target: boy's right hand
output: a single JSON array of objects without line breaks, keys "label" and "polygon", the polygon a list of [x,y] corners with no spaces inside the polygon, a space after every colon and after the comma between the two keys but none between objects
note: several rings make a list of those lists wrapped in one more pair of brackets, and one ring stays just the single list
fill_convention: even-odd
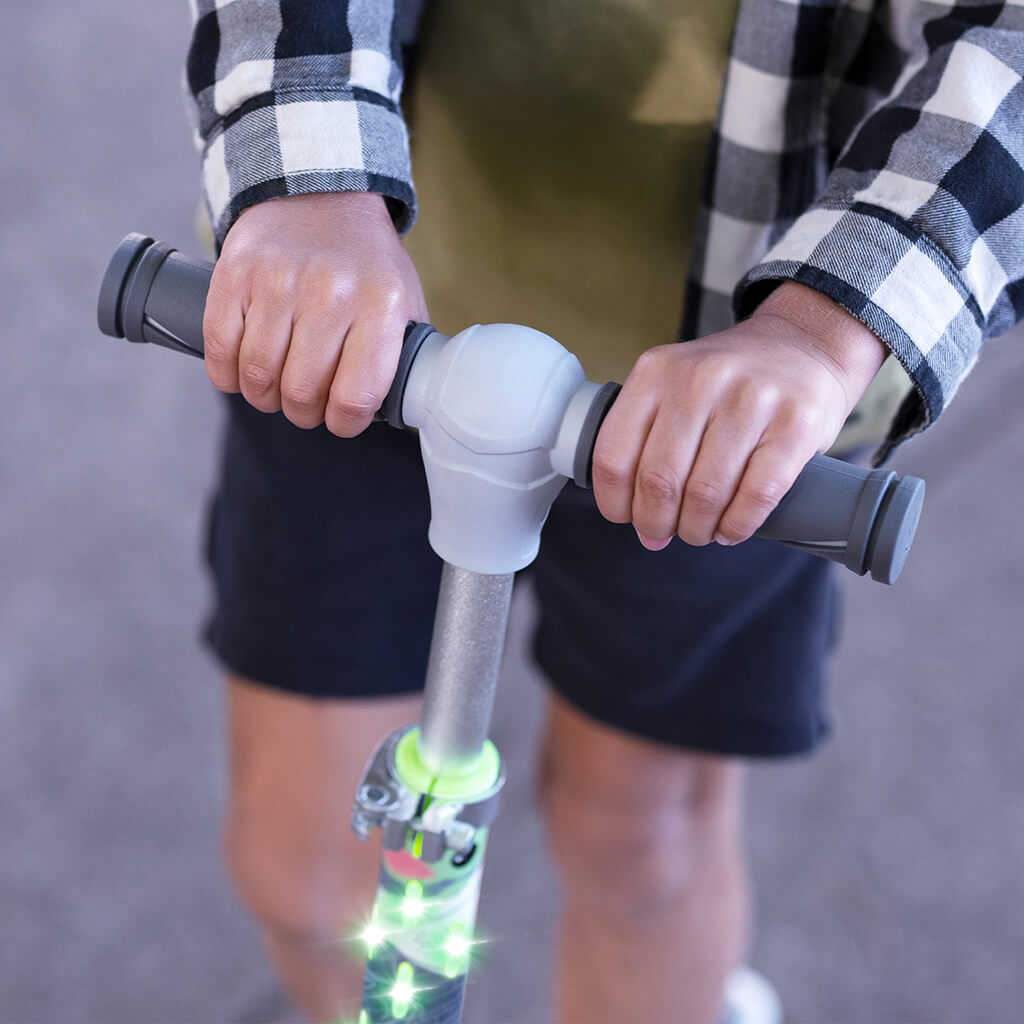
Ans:
[{"label": "boy's right hand", "polygon": [[250,404],[264,412],[280,411],[298,427],[313,428],[324,422],[335,435],[353,437],[367,427],[384,400],[393,379],[407,322],[429,319],[418,275],[395,230],[383,197],[374,193],[340,192],[301,195],[271,200],[246,209],[230,229],[212,277],[203,324],[206,368],[212,384],[226,393],[240,392]]}]

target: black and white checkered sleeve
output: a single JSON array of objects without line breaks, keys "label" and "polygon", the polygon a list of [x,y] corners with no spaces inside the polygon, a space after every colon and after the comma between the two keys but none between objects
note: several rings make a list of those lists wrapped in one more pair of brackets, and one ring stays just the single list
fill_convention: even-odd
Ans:
[{"label": "black and white checkered sleeve", "polygon": [[377,192],[386,197],[398,230],[407,230],[415,216],[407,130],[398,105],[403,76],[402,51],[415,28],[420,2],[399,0],[192,0],[194,28],[187,64],[187,84],[194,103],[206,203],[218,244],[242,209],[268,199],[303,193],[356,190]]},{"label": "black and white checkered sleeve", "polygon": [[857,316],[886,343],[915,383],[877,459],[884,458],[893,447],[934,422],[974,364],[985,339],[1004,332],[1024,317],[1024,62],[1024,3],[928,3],[911,56],[888,98],[864,120],[848,142],[816,203],[798,218],[736,289],[737,313],[747,315],[773,285],[792,279],[822,292]]}]

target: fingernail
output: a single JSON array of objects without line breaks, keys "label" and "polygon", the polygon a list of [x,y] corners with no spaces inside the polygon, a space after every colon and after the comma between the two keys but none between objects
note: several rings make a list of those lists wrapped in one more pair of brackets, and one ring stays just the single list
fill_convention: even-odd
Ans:
[{"label": "fingernail", "polygon": [[714,541],[721,546],[734,546],[736,542],[726,538],[722,535],[717,533],[714,536]]},{"label": "fingernail", "polygon": [[671,540],[671,538],[660,540],[646,537],[637,530],[636,531],[638,538],[643,546],[650,551],[659,551],[667,547]]}]

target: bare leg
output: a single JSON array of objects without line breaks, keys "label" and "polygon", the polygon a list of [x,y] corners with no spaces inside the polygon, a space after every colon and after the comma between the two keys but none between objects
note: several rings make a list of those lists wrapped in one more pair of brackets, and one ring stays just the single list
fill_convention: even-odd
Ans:
[{"label": "bare leg", "polygon": [[234,676],[227,681],[231,756],[230,798],[224,833],[225,861],[243,899],[261,927],[277,969],[297,1004],[315,1021],[329,1021],[359,1013],[363,967],[356,944],[348,940],[372,907],[380,858],[379,839],[364,844],[350,832],[349,814],[357,780],[374,746],[392,730],[419,719],[420,697],[324,701],[288,694]]},{"label": "bare leg", "polygon": [[743,957],[748,929],[748,881],[741,841],[741,769],[736,762],[717,757],[687,753],[628,735],[589,720],[558,697],[552,697],[539,786],[556,857],[562,870],[567,902],[559,941],[558,1024],[714,1023],[721,1013],[724,979]]}]

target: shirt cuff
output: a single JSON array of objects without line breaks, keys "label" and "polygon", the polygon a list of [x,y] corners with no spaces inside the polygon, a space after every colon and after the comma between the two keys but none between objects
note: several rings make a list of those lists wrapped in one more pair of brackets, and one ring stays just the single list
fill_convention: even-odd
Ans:
[{"label": "shirt cuff", "polygon": [[785,281],[796,281],[825,295],[859,319],[882,340],[905,369],[915,387],[902,403],[874,460],[879,465],[900,444],[934,423],[974,364],[983,340],[984,317],[955,265],[941,249],[909,221],[881,207],[860,203],[841,208],[815,207],[799,217],[763,260],[740,280],[733,297],[737,319],[747,318],[772,290]]},{"label": "shirt cuff", "polygon": [[270,91],[254,96],[222,119],[208,136],[203,150],[202,177],[205,199],[218,247],[242,210],[265,200],[300,194],[343,191],[370,191],[385,196],[397,230],[402,234],[412,226],[416,215],[416,200],[411,178],[408,131],[396,103],[377,93],[358,88],[326,91]]}]

